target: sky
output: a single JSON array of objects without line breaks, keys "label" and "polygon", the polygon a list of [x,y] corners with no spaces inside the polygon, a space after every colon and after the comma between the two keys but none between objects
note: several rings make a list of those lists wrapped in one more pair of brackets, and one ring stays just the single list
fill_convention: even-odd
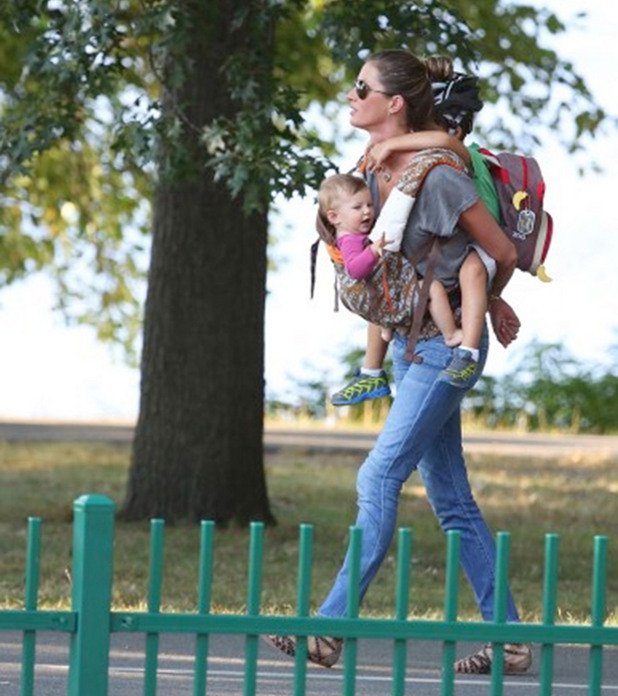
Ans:
[{"label": "sky", "polygon": [[[550,135],[535,154],[540,163],[547,185],[546,208],[554,217],[554,237],[546,267],[554,282],[546,284],[518,271],[503,294],[520,315],[522,327],[518,341],[506,350],[493,341],[485,373],[498,376],[511,369],[523,347],[532,340],[563,343],[573,356],[580,361],[605,362],[610,346],[618,344],[618,220],[614,205],[618,192],[618,130],[594,140],[588,152],[604,171],[579,177],[571,159]],[[124,364],[117,350],[98,342],[91,328],[66,326],[61,315],[53,310],[52,285],[43,273],[4,289],[0,294],[0,420],[11,420],[132,422],[138,414],[139,371]],[[280,204],[271,229],[277,241],[274,253],[279,270],[269,276],[266,315],[266,394],[293,397],[296,381],[321,376],[334,388],[340,386],[344,370],[339,359],[348,347],[364,345],[365,322],[343,309],[333,313],[333,272],[323,248],[319,255],[315,299],[309,300],[309,245],[314,241],[313,222],[315,211],[314,195]],[[594,0],[585,7],[589,15],[552,44],[563,58],[571,60],[600,104],[611,113],[618,116],[618,92],[614,73],[618,60],[618,6],[611,0]],[[533,3],[551,7],[566,21],[582,9],[582,3],[574,0],[555,0]],[[348,146],[341,160],[342,166],[352,165],[365,140],[361,138]]]}]

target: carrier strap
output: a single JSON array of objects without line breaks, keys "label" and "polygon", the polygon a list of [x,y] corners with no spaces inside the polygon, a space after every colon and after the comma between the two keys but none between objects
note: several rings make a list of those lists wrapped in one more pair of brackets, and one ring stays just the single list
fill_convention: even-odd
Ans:
[{"label": "carrier strap", "polygon": [[313,299],[316,279],[316,266],[317,256],[321,239],[319,238],[310,246],[310,298]]},{"label": "carrier strap", "polygon": [[[310,298],[313,299],[316,279],[316,266],[318,250],[322,239],[318,238],[310,247]],[[340,250],[335,246],[331,244],[326,244],[327,252],[334,263],[343,264],[343,256]],[[337,312],[339,308],[339,302],[337,282],[337,279],[335,275],[334,284],[334,311]]]},{"label": "carrier strap", "polygon": [[414,352],[421,330],[429,298],[430,286],[433,279],[434,271],[440,255],[439,240],[436,236],[432,243],[427,259],[426,269],[420,289],[418,294],[418,298],[414,309],[412,325],[408,334],[405,357],[409,362],[414,362]]}]

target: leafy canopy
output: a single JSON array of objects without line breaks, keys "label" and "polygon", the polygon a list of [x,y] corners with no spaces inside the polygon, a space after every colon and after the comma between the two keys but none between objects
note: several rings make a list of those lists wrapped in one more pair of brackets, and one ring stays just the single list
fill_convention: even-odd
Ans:
[{"label": "leafy canopy", "polygon": [[[190,66],[192,41],[204,28],[192,24],[191,0],[22,0],[0,6],[0,284],[6,284],[42,267],[50,269],[58,284],[59,301],[69,317],[97,325],[100,337],[114,339],[133,349],[140,325],[141,283],[147,263],[150,205],[158,177],[185,177],[205,169],[227,184],[246,210],[265,209],[277,194],[304,195],[332,165],[338,133],[325,136],[307,126],[306,108],[318,105],[330,116],[367,53],[383,48],[404,46],[419,54],[446,53],[456,57],[463,68],[483,75],[483,96],[488,103],[503,105],[490,128],[483,136],[488,145],[531,149],[545,130],[562,133],[564,145],[575,152],[609,119],[570,64],[545,45],[546,38],[567,30],[562,21],[549,10],[497,0],[426,0],[417,2],[373,0],[253,0],[242,4],[208,0],[205,23],[223,10],[231,11],[230,32],[238,32],[238,45],[222,58],[218,74],[204,76],[211,84],[214,104],[226,104],[205,123],[193,123],[190,106],[175,99]],[[201,150],[199,161],[185,147],[187,131],[200,134]],[[259,35],[275,27],[274,52],[266,51]],[[250,41],[239,38],[250,30]]]}]

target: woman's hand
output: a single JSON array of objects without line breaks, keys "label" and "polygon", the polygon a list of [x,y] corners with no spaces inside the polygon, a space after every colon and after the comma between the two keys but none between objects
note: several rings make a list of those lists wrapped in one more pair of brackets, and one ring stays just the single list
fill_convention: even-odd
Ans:
[{"label": "woman's hand", "polygon": [[492,297],[489,301],[488,310],[493,330],[496,337],[502,346],[506,348],[509,344],[517,338],[518,332],[521,325],[520,321],[512,307],[506,301],[500,297]]}]

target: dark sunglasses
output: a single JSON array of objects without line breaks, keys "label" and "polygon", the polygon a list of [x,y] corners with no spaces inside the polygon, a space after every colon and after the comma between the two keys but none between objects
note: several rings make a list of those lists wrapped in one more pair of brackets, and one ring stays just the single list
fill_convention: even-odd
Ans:
[{"label": "dark sunglasses", "polygon": [[354,84],[354,88],[356,92],[359,99],[362,100],[366,99],[366,98],[370,92],[375,92],[386,95],[391,96],[388,92],[370,87],[364,80],[356,80]]}]

